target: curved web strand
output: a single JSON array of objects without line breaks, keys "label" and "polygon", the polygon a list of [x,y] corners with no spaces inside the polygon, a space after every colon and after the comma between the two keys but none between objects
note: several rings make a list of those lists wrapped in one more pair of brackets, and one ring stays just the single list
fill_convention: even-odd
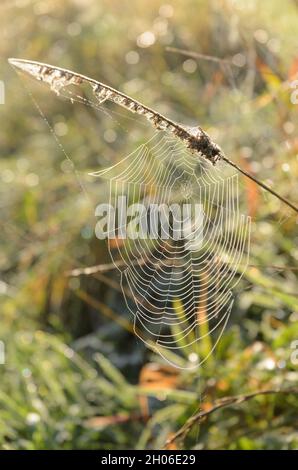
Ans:
[{"label": "curved web strand", "polygon": [[[118,239],[115,244],[108,243],[111,257],[121,273],[121,285],[128,307],[134,318],[134,328],[137,335],[151,348],[177,367],[182,367],[175,358],[180,356],[191,359],[183,367],[194,368],[206,360],[215,348],[229,319],[233,302],[232,291],[240,280],[243,268],[248,262],[250,225],[250,218],[239,213],[238,188],[238,178],[235,174],[224,176],[222,171],[208,165],[201,159],[195,160],[192,154],[166,132],[160,132],[114,166],[92,174],[108,180],[110,204],[116,208],[119,196],[126,196],[127,205],[140,203],[149,208],[153,205],[188,203],[192,208],[198,203],[202,208],[203,222],[191,231],[193,241],[186,236],[177,240],[171,233],[168,239],[163,239],[159,232],[156,237],[143,236],[132,239]],[[117,226],[116,232],[121,233],[121,227]],[[119,259],[123,267],[119,269]],[[210,345],[206,348],[208,337]]]}]

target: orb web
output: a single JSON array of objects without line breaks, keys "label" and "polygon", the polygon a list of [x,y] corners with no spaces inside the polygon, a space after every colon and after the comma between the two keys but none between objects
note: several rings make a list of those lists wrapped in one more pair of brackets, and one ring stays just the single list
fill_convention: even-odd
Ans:
[{"label": "orb web", "polygon": [[[115,165],[92,175],[106,179],[109,190],[109,204],[115,208],[120,197],[125,198],[126,204],[141,204],[146,207],[169,207],[173,204],[186,204],[191,207],[201,207],[201,219],[199,224],[190,227],[191,238],[185,233],[178,239],[170,232],[165,239],[158,230],[146,236],[122,237],[124,220],[118,220],[118,224],[108,236],[114,241],[108,243],[111,258],[120,272],[121,287],[128,308],[134,318],[134,331],[138,337],[172,364],[178,367],[195,368],[204,362],[214,350],[227,324],[233,304],[232,292],[242,275],[248,262],[250,230],[250,218],[241,214],[239,209],[238,174],[226,174],[219,165],[215,167],[189,152],[182,144],[166,132],[158,132],[151,139]],[[188,358],[187,364],[180,362],[179,356]],[[206,342],[211,338],[212,342],[206,348]]]},{"label": "orb web", "polygon": [[[198,204],[201,208],[201,224],[190,227],[190,232],[180,239],[170,236],[165,240],[157,229],[156,236],[122,238],[117,235],[123,228],[120,223],[108,236],[109,251],[116,269],[120,271],[122,291],[128,308],[134,319],[134,331],[139,338],[173,365],[184,368],[195,368],[207,360],[218,344],[229,319],[233,303],[233,290],[241,278],[248,263],[250,235],[250,218],[239,213],[238,174],[230,174],[221,162],[199,154],[199,148],[193,154],[184,146],[185,142],[196,130],[177,125],[138,102],[105,85],[72,72],[37,63],[22,62],[17,66],[38,79],[50,85],[53,91],[72,102],[79,102],[105,112],[101,105],[106,101],[110,101],[144,117],[159,130],[152,138],[114,166],[92,174],[106,179],[109,189],[109,206],[116,207],[119,196],[126,196],[128,203],[141,204],[147,206],[154,205],[187,204],[193,207]],[[68,87],[80,87],[84,84],[91,86],[93,98],[89,99],[85,94],[78,94]],[[204,142],[204,134],[199,130],[200,135]],[[212,166],[207,158],[217,164]]]}]

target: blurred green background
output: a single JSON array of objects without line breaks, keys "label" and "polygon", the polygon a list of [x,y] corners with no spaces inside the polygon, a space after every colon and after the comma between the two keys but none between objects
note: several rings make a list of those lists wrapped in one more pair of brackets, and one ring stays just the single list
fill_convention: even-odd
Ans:
[{"label": "blurred green background", "polygon": [[[103,195],[100,184],[89,179],[87,173],[118,161],[150,135],[150,129],[134,117],[130,119],[122,109],[105,113],[77,104],[66,103],[41,85],[18,75],[7,63],[8,56],[42,61],[77,71],[118,88],[181,123],[202,126],[221,145],[228,156],[297,204],[297,183],[298,171],[297,106],[291,103],[291,83],[298,78],[298,6],[296,1],[188,0],[163,2],[159,0],[35,0],[2,1],[0,7],[1,79],[5,86],[5,103],[0,105],[1,124],[0,139],[1,244],[0,257],[0,339],[5,345],[5,364],[0,365],[0,446],[4,449],[158,449],[199,409],[207,409],[216,398],[268,388],[297,385],[298,374],[293,355],[293,342],[298,339],[297,256],[297,219],[293,212],[246,180],[241,179],[241,201],[252,218],[251,263],[235,295],[235,303],[228,327],[214,355],[195,372],[173,369],[146,348],[131,332],[131,319],[117,286],[119,280],[115,271],[93,276],[68,277],[65,273],[71,269],[110,262],[107,246],[94,238],[94,207],[81,189],[78,180],[83,181],[88,193],[98,200]],[[242,405],[226,408],[213,414],[171,447],[193,449],[293,449],[298,447],[297,419],[298,397],[293,395],[260,397]],[[169,51],[169,46],[227,59],[229,64],[191,58]],[[37,108],[36,101],[74,163],[69,162]]]}]

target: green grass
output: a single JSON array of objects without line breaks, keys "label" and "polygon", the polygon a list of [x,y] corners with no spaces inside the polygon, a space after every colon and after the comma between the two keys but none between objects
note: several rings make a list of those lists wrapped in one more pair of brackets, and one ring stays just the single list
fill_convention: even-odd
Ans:
[{"label": "green grass", "polygon": [[[19,77],[7,63],[7,57],[20,57],[47,62],[78,71],[116,87],[181,123],[203,126],[223,148],[230,158],[272,185],[287,198],[297,202],[297,107],[291,103],[287,83],[297,75],[297,7],[295,2],[204,1],[198,0],[172,1],[173,11],[159,0],[146,1],[108,0],[81,2],[48,1],[4,2],[1,13],[1,80],[5,82],[6,102],[1,106],[0,163],[1,234],[0,241],[0,340],[5,343],[6,363],[0,366],[0,447],[4,449],[101,449],[161,448],[169,436],[179,429],[192,414],[220,397],[269,388],[293,386],[297,383],[297,367],[291,359],[293,341],[298,340],[297,317],[297,269],[278,269],[273,266],[297,267],[297,223],[294,213],[240,177],[241,211],[252,216],[251,252],[250,265],[235,292],[235,302],[227,329],[211,358],[196,371],[175,370],[170,380],[161,358],[151,352],[131,333],[132,321],[121,294],[100,279],[89,276],[70,279],[65,274],[69,269],[110,262],[107,246],[93,237],[95,223],[94,206],[106,197],[104,185],[88,176],[88,172],[109,166],[131,152],[153,134],[149,126],[135,119],[129,119],[123,110],[107,107],[109,114],[59,99],[41,85]],[[266,449],[292,449],[298,446],[296,422],[298,398],[290,395],[261,397],[214,413],[176,445],[183,448]],[[247,65],[227,70],[205,60],[189,63],[185,57],[166,50],[167,45],[225,58],[241,54],[246,57]],[[71,166],[32,101],[31,92],[73,161]],[[139,36],[145,31],[153,31],[157,40],[151,47],[139,48]],[[211,350],[212,342],[207,335],[198,356]],[[126,57],[131,50],[138,53],[139,61],[132,65]],[[73,172],[74,167],[87,191],[87,199]],[[175,306],[180,318],[185,314],[178,300]],[[116,133],[116,141],[108,142],[111,129]],[[110,275],[118,283],[116,272]],[[180,359],[185,366],[187,355]]]}]

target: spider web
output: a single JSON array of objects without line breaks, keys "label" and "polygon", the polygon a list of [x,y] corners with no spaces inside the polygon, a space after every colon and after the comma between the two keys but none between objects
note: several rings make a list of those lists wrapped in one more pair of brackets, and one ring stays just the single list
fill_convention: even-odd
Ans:
[{"label": "spider web", "polygon": [[[232,290],[240,280],[248,261],[250,225],[250,218],[239,214],[238,175],[234,174],[225,176],[222,171],[204,162],[202,158],[197,159],[179,142],[166,132],[158,132],[148,141],[131,154],[112,167],[92,174],[108,180],[109,192],[109,203],[116,208],[119,196],[125,196],[130,203],[141,203],[148,207],[155,204],[187,203],[191,205],[200,204],[203,209],[203,223],[196,227],[194,232],[199,243],[190,241],[187,237],[177,240],[171,234],[166,241],[159,235],[155,239],[143,237],[127,240],[117,238],[123,227],[119,225],[109,236],[116,237],[119,243],[109,244],[110,255],[121,275],[121,285],[127,306],[134,319],[134,330],[138,337],[172,364],[177,355],[190,358],[187,368],[197,367],[208,358],[216,346],[228,321],[233,303]],[[210,335],[213,340],[213,347],[206,353],[199,344]],[[174,361],[175,367],[180,365]],[[119,268],[119,258],[122,262]],[[170,351],[176,352],[171,356]]]},{"label": "spider web", "polygon": [[[130,203],[141,203],[148,207],[152,204],[188,203],[192,206],[198,204],[202,207],[203,223],[193,231],[200,243],[194,242],[187,237],[177,240],[171,236],[166,240],[159,236],[152,238],[121,239],[114,236],[124,227],[116,226],[116,233],[108,234],[116,243],[107,243],[112,261],[120,273],[120,284],[127,307],[133,317],[135,333],[149,348],[157,352],[168,362],[176,367],[194,369],[207,360],[217,346],[229,319],[233,304],[233,290],[239,282],[248,263],[250,238],[250,217],[241,214],[239,208],[238,175],[219,162],[214,167],[201,156],[192,154],[176,137],[164,130],[159,130],[153,137],[115,165],[91,174],[105,180],[108,187],[109,205],[116,207],[119,196],[125,196]],[[87,98],[85,94],[78,94],[68,87],[75,82],[57,74],[57,78],[50,77],[51,88],[58,94],[74,102],[79,102],[101,111],[111,117],[110,113],[100,106],[110,97],[105,90],[99,91],[92,85],[93,99]],[[143,114],[151,121],[152,115]]]}]

